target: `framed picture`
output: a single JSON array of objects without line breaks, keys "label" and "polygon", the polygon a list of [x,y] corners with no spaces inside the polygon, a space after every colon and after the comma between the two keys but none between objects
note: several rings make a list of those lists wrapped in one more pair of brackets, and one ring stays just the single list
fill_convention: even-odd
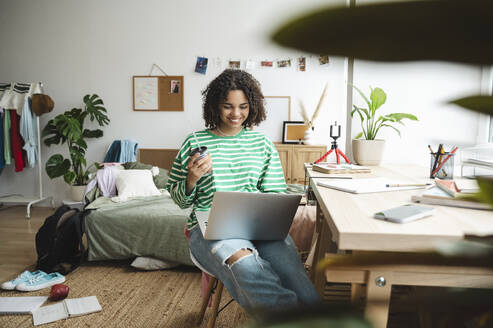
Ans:
[{"label": "framed picture", "polygon": [[274,142],[282,142],[282,121],[290,121],[290,114],[291,100],[290,96],[265,96],[264,98],[265,102],[266,118],[259,126],[254,128],[254,129],[262,132],[270,138]]},{"label": "framed picture", "polygon": [[298,144],[302,143],[307,126],[304,121],[283,121],[283,130],[282,143],[287,144]]}]

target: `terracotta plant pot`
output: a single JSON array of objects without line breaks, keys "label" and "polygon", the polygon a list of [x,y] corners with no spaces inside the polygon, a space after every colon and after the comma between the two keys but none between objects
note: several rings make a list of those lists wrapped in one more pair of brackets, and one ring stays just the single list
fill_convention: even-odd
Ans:
[{"label": "terracotta plant pot", "polygon": [[356,139],[352,139],[352,149],[354,160],[360,165],[378,165],[382,162],[384,148],[385,144],[385,140],[378,139],[372,140]]}]

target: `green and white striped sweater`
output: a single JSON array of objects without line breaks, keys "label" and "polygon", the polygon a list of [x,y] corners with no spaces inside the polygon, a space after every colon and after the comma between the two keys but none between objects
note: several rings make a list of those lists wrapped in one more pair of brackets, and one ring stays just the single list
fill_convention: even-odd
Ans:
[{"label": "green and white striped sweater", "polygon": [[286,186],[283,171],[277,150],[271,141],[262,133],[244,129],[236,135],[229,137],[217,136],[207,130],[196,132],[197,138],[201,146],[207,146],[209,154],[212,159],[213,172],[200,178],[191,194],[186,196],[186,179],[188,171],[187,165],[190,151],[198,146],[192,134],[187,137],[176,157],[170,172],[166,188],[175,202],[182,208],[193,206],[193,210],[187,224],[189,230],[197,223],[195,211],[206,211],[211,208],[214,191],[272,192],[286,192]]}]

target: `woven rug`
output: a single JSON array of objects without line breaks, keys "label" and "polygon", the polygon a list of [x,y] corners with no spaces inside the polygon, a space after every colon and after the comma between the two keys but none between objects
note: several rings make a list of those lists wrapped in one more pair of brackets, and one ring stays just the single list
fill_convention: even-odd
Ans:
[{"label": "woven rug", "polygon": [[[201,274],[196,268],[180,267],[172,270],[150,271],[140,271],[130,267],[128,261],[113,261],[87,263],[68,275],[65,284],[69,286],[69,298],[75,298],[96,295],[103,311],[96,313],[67,319],[44,325],[42,327],[160,327],[178,328],[197,327],[196,323],[201,302]],[[232,302],[226,309],[219,314],[215,328],[240,327],[247,323],[249,319],[246,313],[236,302]],[[32,315],[0,315],[0,327],[33,327]],[[47,288],[36,292],[0,291],[0,296],[45,296],[49,295],[50,288]],[[221,305],[231,299],[226,290],[223,294]],[[201,327],[206,327],[209,309]],[[44,305],[54,304],[48,300]]]}]

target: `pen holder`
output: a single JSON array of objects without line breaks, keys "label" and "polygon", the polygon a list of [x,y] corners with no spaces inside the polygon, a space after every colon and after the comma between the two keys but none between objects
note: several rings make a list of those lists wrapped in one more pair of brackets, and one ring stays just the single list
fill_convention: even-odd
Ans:
[{"label": "pen holder", "polygon": [[455,154],[447,153],[442,154],[434,153],[430,153],[431,157],[430,158],[430,178],[453,179],[454,164],[454,160]]}]

